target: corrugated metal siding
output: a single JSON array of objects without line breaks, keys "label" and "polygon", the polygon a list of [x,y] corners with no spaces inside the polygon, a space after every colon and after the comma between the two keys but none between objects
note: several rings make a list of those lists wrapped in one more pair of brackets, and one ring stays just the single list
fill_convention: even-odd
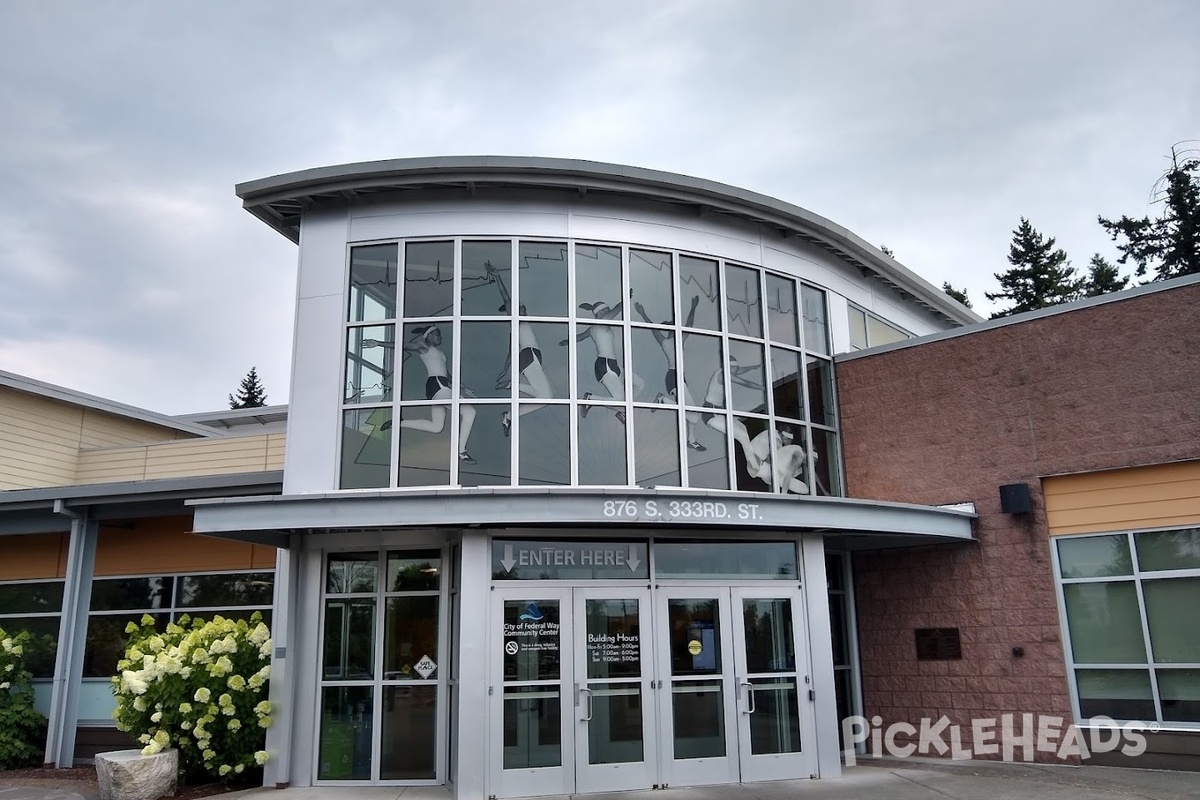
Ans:
[{"label": "corrugated metal siding", "polygon": [[1200,525],[1200,460],[1177,463],[1045,478],[1043,482],[1049,531],[1051,535],[1057,535],[1182,526]]}]

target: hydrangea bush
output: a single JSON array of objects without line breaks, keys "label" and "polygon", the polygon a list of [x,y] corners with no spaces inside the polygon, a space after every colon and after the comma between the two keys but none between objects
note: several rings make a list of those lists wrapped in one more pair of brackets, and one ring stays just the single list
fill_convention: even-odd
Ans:
[{"label": "hydrangea bush", "polygon": [[118,664],[119,674],[111,680],[118,706],[113,714],[118,728],[131,734],[144,746],[142,753],[149,756],[174,745],[180,752],[180,770],[189,780],[205,776],[228,781],[266,763],[265,730],[272,724],[271,705],[267,698],[272,644],[269,630],[257,611],[248,620],[233,621],[216,615],[211,621],[191,620],[185,615],[158,634],[152,617],[144,615],[140,625],[131,622],[125,631],[130,635],[124,658]]},{"label": "hydrangea bush", "polygon": [[0,627],[0,770],[39,765],[43,759],[47,724],[46,718],[34,708],[34,698],[30,673],[25,664],[25,650],[30,638],[29,632],[19,632],[10,636]]}]

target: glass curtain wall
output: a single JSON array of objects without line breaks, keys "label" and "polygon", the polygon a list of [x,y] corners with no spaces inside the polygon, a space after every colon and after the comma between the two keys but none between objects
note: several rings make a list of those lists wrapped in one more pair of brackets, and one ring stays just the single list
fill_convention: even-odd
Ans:
[{"label": "glass curtain wall", "polygon": [[725,489],[805,495],[841,495],[840,468],[825,291],[783,275],[699,255],[614,244],[560,241],[448,239],[371,244],[350,248],[340,485],[343,489],[454,486],[626,486]]}]

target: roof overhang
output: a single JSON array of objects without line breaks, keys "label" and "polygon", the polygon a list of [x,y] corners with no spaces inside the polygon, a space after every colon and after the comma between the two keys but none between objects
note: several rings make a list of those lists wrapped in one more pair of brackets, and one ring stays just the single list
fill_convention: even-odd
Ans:
[{"label": "roof overhang", "polygon": [[465,199],[481,188],[562,189],[581,195],[592,194],[638,198],[687,207],[695,213],[727,214],[774,230],[784,237],[794,237],[822,247],[951,325],[973,324],[982,318],[847,229],[805,209],[767,196],[713,181],[649,169],[581,160],[502,156],[457,156],[386,160],[315,168],[238,184],[235,190],[247,210],[293,241],[298,242],[301,217],[309,207],[328,204],[352,205],[363,199],[385,196],[413,196],[416,192],[452,188],[462,189]]},{"label": "roof overhang", "polygon": [[838,538],[848,550],[974,541],[972,522],[976,515],[968,510],[839,498],[802,498],[752,493],[574,490],[548,490],[542,486],[536,490],[506,489],[464,489],[412,492],[373,492],[205,499],[188,502],[194,512],[192,529],[198,533],[286,546],[292,534],[323,533],[345,530],[450,527],[500,528],[505,527],[556,528],[556,535],[569,535],[572,529],[648,529],[694,532],[706,530],[728,533],[773,531],[818,533]]}]

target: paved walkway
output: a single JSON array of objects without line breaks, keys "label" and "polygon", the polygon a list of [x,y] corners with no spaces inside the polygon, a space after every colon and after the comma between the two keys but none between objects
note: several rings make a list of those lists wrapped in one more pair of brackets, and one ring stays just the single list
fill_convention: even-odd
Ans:
[{"label": "paved walkway", "polygon": [[[981,762],[950,762],[914,759],[873,761],[869,759],[846,771],[842,778],[820,781],[791,781],[576,796],[594,800],[1200,800],[1200,773],[1145,770],[1092,766],[1077,767]],[[443,787],[308,787],[282,790],[252,789],[220,795],[218,800],[449,800],[450,795]],[[97,800],[92,788],[82,785],[83,794],[60,785],[71,781],[35,780],[0,785],[0,800]]]}]

